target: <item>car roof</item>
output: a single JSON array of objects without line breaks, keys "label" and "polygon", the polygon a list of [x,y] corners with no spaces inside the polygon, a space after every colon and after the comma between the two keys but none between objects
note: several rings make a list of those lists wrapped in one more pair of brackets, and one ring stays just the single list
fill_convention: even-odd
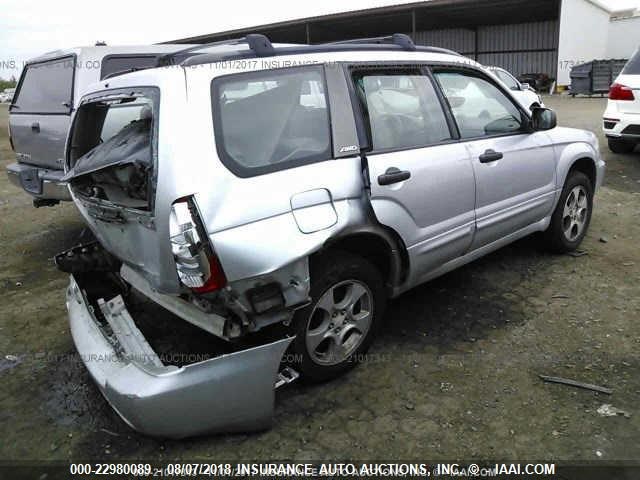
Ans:
[{"label": "car roof", "polygon": [[[183,64],[178,67],[168,66],[131,72],[108,79],[108,86],[112,89],[145,84],[154,85],[176,74],[183,69],[187,71],[187,75],[197,75],[206,74],[214,78],[227,75],[252,71],[276,70],[282,68],[309,65],[334,65],[340,63],[357,64],[361,63],[374,64],[378,62],[403,64],[428,63],[450,65],[458,65],[478,69],[484,69],[481,65],[471,59],[457,55],[441,53],[384,51],[368,50],[347,50],[336,52],[321,52],[288,54],[284,56],[261,57],[259,61],[237,62],[225,60],[212,61],[209,68],[194,68],[192,64]],[[106,89],[105,79],[91,86],[91,92]]]},{"label": "car roof", "polygon": [[[243,38],[193,46],[188,46],[164,57],[158,67],[173,67],[178,66],[193,72],[203,70],[190,68],[200,65],[210,65],[215,71],[213,77],[256,70],[271,70],[291,66],[329,64],[340,62],[349,63],[375,62],[426,63],[434,63],[466,66],[477,69],[485,69],[482,65],[469,58],[452,51],[437,47],[415,46],[409,37],[403,34],[396,34],[392,36],[313,45],[301,44],[273,44],[263,35],[253,34]],[[109,79],[108,88],[119,88],[146,83],[153,84],[177,71],[175,68],[153,68],[123,74]],[[87,90],[94,92],[107,88],[107,84],[98,81]]]},{"label": "car roof", "polygon": [[105,45],[91,46],[82,46],[50,51],[36,57],[29,59],[26,64],[38,63],[73,55],[89,58],[101,59],[108,55],[129,54],[141,54],[172,53],[196,45],[174,44],[157,44],[155,45],[127,45],[109,46]]}]

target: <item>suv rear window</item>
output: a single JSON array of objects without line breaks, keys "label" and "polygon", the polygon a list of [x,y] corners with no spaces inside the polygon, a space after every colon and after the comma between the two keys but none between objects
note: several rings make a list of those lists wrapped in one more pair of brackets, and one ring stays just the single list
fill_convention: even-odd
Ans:
[{"label": "suv rear window", "polygon": [[640,47],[627,63],[622,71],[622,74],[640,74]]},{"label": "suv rear window", "polygon": [[323,160],[330,158],[330,125],[322,67],[302,67],[281,70],[244,73],[220,78],[212,81],[212,102],[217,148],[222,161],[234,173],[243,177],[261,174]]},{"label": "suv rear window", "polygon": [[67,57],[59,59],[26,66],[19,85],[16,96],[12,104],[12,113],[68,114],[70,113],[72,105],[72,93],[75,64],[75,57]]}]

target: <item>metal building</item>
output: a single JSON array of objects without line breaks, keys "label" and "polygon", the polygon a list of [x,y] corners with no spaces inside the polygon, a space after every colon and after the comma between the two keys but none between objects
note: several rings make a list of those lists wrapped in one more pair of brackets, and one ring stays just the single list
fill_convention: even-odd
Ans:
[{"label": "metal building", "polygon": [[[602,57],[605,53],[608,33],[598,29],[607,27],[613,13],[596,0],[431,0],[413,3],[306,18],[174,40],[179,43],[205,43],[240,37],[248,33],[263,33],[274,42],[319,43],[363,37],[376,37],[398,32],[410,34],[416,44],[438,46],[455,50],[483,64],[502,66],[517,75],[525,73],[545,73],[563,85],[568,84],[570,67],[576,63]],[[584,29],[592,24],[596,30]],[[592,49],[594,57],[588,58]]]}]

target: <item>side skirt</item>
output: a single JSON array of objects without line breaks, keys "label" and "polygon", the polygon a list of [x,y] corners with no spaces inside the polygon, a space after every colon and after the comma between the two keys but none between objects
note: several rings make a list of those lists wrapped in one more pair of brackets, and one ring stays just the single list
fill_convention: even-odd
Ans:
[{"label": "side skirt", "polygon": [[543,231],[549,226],[552,216],[548,216],[535,223],[521,229],[500,239],[448,262],[422,276],[413,284],[404,284],[395,288],[392,297],[395,297],[403,293],[416,286],[438,277],[488,254],[513,242],[538,231]]}]

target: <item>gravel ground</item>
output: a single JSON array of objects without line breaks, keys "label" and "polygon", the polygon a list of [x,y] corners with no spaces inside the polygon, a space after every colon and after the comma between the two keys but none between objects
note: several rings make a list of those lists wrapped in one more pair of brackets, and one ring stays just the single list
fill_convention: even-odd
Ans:
[{"label": "gravel ground", "polygon": [[[0,460],[78,460],[100,455],[109,460],[143,458],[160,462],[184,458],[217,461],[286,459],[307,460],[457,459],[632,460],[640,460],[640,327],[638,323],[640,308],[640,154],[616,155],[609,152],[602,137],[602,151],[608,163],[606,185],[597,194],[591,228],[583,244],[587,256],[553,256],[540,251],[534,238],[525,239],[401,296],[390,304],[382,334],[372,348],[369,360],[339,380],[317,386],[295,385],[278,394],[274,428],[258,434],[209,436],[181,441],[160,441],[134,433],[114,414],[73,355],[74,349],[67,322],[63,296],[68,278],[53,267],[52,255],[73,245],[84,228],[72,204],[34,210],[28,196],[8,183],[5,174],[0,175],[0,376]],[[598,131],[605,99],[556,97],[545,99],[558,112],[560,124]],[[540,381],[538,374],[562,376],[611,387],[615,392],[610,396]],[[0,157],[4,166],[12,157],[6,133],[6,106],[0,106]],[[606,402],[631,414],[603,418],[596,410]]]}]

